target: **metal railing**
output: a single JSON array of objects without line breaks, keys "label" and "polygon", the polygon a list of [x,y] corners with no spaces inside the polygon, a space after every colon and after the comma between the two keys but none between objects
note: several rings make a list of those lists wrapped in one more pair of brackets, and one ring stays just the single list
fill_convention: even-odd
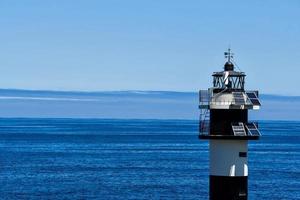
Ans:
[{"label": "metal railing", "polygon": [[[258,122],[249,122],[247,123],[243,123],[245,129],[246,135],[244,136],[261,136],[261,134],[258,128]],[[199,125],[199,135],[210,135],[210,120],[201,120],[200,118]],[[234,133],[232,129],[232,136],[234,136]],[[254,127],[256,128],[251,128]]]},{"label": "metal railing", "polygon": [[199,93],[199,101],[201,106],[201,104],[204,105],[208,105],[210,103],[211,99],[209,90],[200,90]]}]

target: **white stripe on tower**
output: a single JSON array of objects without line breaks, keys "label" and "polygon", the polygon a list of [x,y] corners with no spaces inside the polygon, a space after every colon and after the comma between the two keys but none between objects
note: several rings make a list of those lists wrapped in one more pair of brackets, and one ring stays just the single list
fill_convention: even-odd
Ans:
[{"label": "white stripe on tower", "polygon": [[[210,152],[210,175],[217,176],[248,176],[248,165],[247,161],[248,141],[246,140],[210,140],[210,146],[209,144]],[[241,157],[240,152],[243,154],[246,153],[246,157]]]},{"label": "white stripe on tower", "polygon": [[210,144],[210,200],[247,200],[248,192],[248,173],[247,156],[248,144],[247,140],[217,140],[211,139]]}]

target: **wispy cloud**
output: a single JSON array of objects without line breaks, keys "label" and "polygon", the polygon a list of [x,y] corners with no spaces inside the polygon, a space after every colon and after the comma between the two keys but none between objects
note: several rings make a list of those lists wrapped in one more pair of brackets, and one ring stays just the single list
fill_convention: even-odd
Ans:
[{"label": "wispy cloud", "polygon": [[33,100],[50,101],[76,101],[89,102],[100,101],[100,99],[87,99],[81,98],[83,99],[77,98],[65,98],[49,97],[26,97],[10,96],[0,96],[0,100]]}]

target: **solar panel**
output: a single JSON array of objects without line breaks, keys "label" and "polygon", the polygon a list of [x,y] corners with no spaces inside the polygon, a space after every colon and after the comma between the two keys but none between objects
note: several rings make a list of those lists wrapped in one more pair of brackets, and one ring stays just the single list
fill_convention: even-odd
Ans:
[{"label": "solar panel", "polygon": [[249,130],[250,134],[254,136],[260,136],[260,132],[257,130]]},{"label": "solar panel", "polygon": [[246,124],[249,130],[250,129],[255,129],[256,127],[257,126],[253,123],[248,123]]},{"label": "solar panel", "polygon": [[257,127],[254,123],[249,123],[245,125],[250,135],[255,136],[260,136],[261,135]]},{"label": "solar panel", "polygon": [[258,99],[250,99],[251,103],[254,105],[261,105]]},{"label": "solar panel", "polygon": [[233,123],[232,125],[232,129],[235,136],[245,136],[246,134],[245,129],[243,123],[239,122],[241,123]]},{"label": "solar panel", "polygon": [[242,92],[233,92],[232,95],[233,93],[233,97],[236,105],[244,105],[245,104],[245,100]]},{"label": "solar panel", "polygon": [[247,96],[250,98],[257,98],[255,94],[256,93],[251,93],[247,92]]},{"label": "solar panel", "polygon": [[252,104],[255,105],[260,106],[261,104],[256,94],[256,92],[246,92],[247,95]]}]

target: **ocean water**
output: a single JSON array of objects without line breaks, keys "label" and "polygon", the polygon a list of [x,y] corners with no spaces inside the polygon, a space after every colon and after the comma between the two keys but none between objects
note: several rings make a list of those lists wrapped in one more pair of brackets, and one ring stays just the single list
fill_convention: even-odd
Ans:
[{"label": "ocean water", "polygon": [[[0,123],[0,199],[126,199],[208,199],[208,142],[198,140],[197,121],[183,120],[131,120],[75,119],[9,119],[1,118]],[[260,128],[263,135],[260,141],[250,142],[249,147],[249,199],[258,200],[267,199],[271,200],[294,199],[300,199],[300,122],[268,121],[261,121]]]}]

